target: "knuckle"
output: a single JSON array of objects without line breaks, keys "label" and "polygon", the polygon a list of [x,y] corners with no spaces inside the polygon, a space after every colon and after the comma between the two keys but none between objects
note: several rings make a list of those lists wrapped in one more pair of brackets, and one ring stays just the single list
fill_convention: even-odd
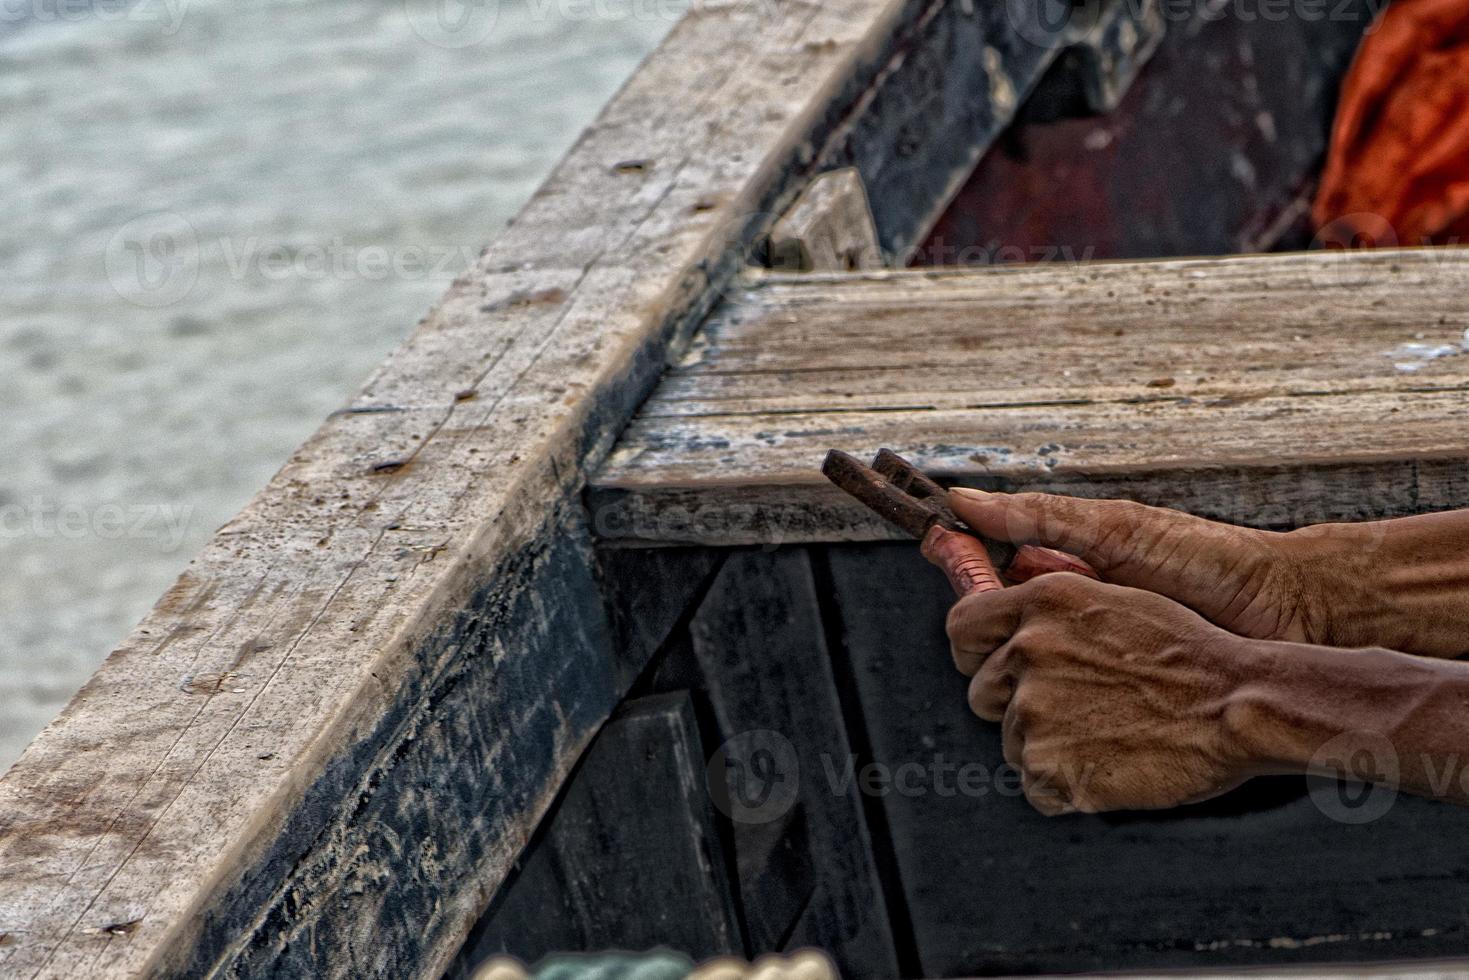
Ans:
[{"label": "knuckle", "polygon": [[1053,612],[1067,609],[1074,605],[1090,592],[1089,586],[1095,584],[1094,580],[1069,571],[1065,571],[1041,576],[1018,587],[1028,590],[1026,597],[1031,608],[1044,612]]},{"label": "knuckle", "polygon": [[1013,637],[1009,646],[1012,654],[1023,664],[1027,665],[1043,660],[1052,654],[1060,652],[1066,647],[1067,631],[1065,625],[1054,621],[1028,623]]},{"label": "knuckle", "polygon": [[1042,519],[1052,516],[1059,507],[1063,506],[1067,498],[1057,495],[1031,491],[1013,494],[1011,498],[1018,504],[1021,511]]},{"label": "knuckle", "polygon": [[1020,752],[1020,766],[1026,775],[1032,779],[1037,780],[1044,778],[1047,774],[1046,759],[1042,753],[1032,744],[1027,744]]},{"label": "knuckle", "polygon": [[1109,802],[1104,798],[1085,788],[1077,788],[1068,792],[1071,807],[1075,812],[1087,814],[1095,814],[1125,808]]},{"label": "knuckle", "polygon": [[[1002,723],[1009,708],[1011,694],[1007,686],[1002,685],[989,685],[979,696],[985,719],[997,723]],[[1017,730],[1017,734],[1024,735],[1023,731]]]},{"label": "knuckle", "polygon": [[1114,499],[1098,502],[1101,514],[1106,525],[1119,531],[1128,532],[1140,526],[1147,524],[1151,517],[1156,514],[1156,509],[1136,501],[1121,499]]},{"label": "knuckle", "polygon": [[1109,557],[1111,564],[1124,564],[1133,559],[1138,551],[1146,548],[1150,539],[1156,535],[1145,532],[1159,529],[1160,512],[1155,508],[1129,500],[1108,500],[1098,502],[1098,525],[1096,531],[1098,551]]},{"label": "knuckle", "polygon": [[1029,687],[1015,691],[1011,698],[1010,709],[1015,714],[1015,726],[1022,732],[1027,732],[1033,729],[1042,722],[1045,713],[1040,700]]},{"label": "knuckle", "polygon": [[1028,802],[1040,813],[1044,816],[1051,817],[1059,816],[1070,812],[1074,809],[1064,795],[1056,793],[1036,784],[1023,784],[1023,791]]},{"label": "knuckle", "polygon": [[1022,763],[1022,743],[1013,733],[1006,732],[1002,738],[1002,755],[1006,764],[1024,776],[1024,767]]},{"label": "knuckle", "polygon": [[1004,621],[1006,609],[1010,607],[1015,597],[1004,591],[969,594],[956,602],[950,609],[946,617],[945,628],[951,642],[967,649],[973,649],[994,642],[986,638]]},{"label": "knuckle", "polygon": [[986,659],[979,668],[976,678],[979,682],[995,690],[1009,690],[1013,687],[1011,669],[1013,654],[1008,644]]},{"label": "knuckle", "polygon": [[984,661],[982,654],[964,647],[957,643],[951,643],[951,655],[956,669],[965,676],[973,676]]},{"label": "knuckle", "polygon": [[1010,640],[1003,649],[1003,656],[1010,662],[1024,666],[1033,661],[1037,652],[1037,645],[1035,641],[1038,632],[1032,627],[1022,627]]},{"label": "knuckle", "polygon": [[985,720],[993,720],[992,713],[989,708],[989,701],[981,685],[976,682],[969,686],[967,697],[970,710],[974,714]]},{"label": "knuckle", "polygon": [[985,594],[974,594],[962,598],[951,607],[946,618],[946,632],[952,642],[957,646],[961,645],[967,635],[982,618]]},{"label": "knuckle", "polygon": [[982,674],[975,675],[969,686],[967,695],[969,706],[972,712],[985,720],[995,722],[1002,719],[1010,698],[1008,690],[1002,680],[997,681]]},{"label": "knuckle", "polygon": [[1038,578],[1025,585],[1032,600],[1043,604],[1057,600],[1067,594],[1068,584],[1064,581],[1066,573],[1056,573]]}]

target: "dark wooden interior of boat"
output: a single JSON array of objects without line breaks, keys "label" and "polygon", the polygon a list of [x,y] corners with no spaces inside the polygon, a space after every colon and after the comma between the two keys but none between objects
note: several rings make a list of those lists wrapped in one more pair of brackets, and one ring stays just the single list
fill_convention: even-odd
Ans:
[{"label": "dark wooden interior of boat", "polygon": [[[588,491],[602,584],[613,605],[632,686],[473,933],[451,976],[500,951],[532,961],[550,952],[669,946],[696,957],[822,947],[850,977],[970,975],[1343,962],[1452,955],[1466,938],[1460,902],[1469,866],[1460,810],[1404,798],[1383,819],[1355,825],[1331,818],[1318,796],[1338,788],[1300,778],[1261,779],[1210,803],[1165,813],[1043,819],[1002,773],[998,730],[971,716],[941,628],[950,597],[942,576],[870,519],[836,503],[814,474],[825,448],[900,447],[953,483],[1136,498],[1262,528],[1403,514],[1449,506],[1465,479],[1445,461],[1461,407],[1416,387],[1382,355],[1433,314],[1433,301],[1405,310],[1404,290],[1445,297],[1447,266],[1417,267],[1389,257],[1351,281],[1272,259],[1085,267],[1081,261],[1291,251],[1311,245],[1307,211],[1325,150],[1336,92],[1363,29],[1361,18],[1218,20],[1202,9],[1167,30],[1126,91],[1098,99],[1083,50],[1056,61],[922,242],[904,242],[883,187],[926,178],[919,167],[865,174],[880,241],[921,269],[897,275],[765,275],[728,294],[687,359],[670,369]],[[1042,262],[1010,273],[949,267]],[[1331,320],[1346,307],[1362,315],[1349,332]],[[951,66],[933,61],[934,89]]]},{"label": "dark wooden interior of boat", "polygon": [[888,446],[952,485],[1128,498],[1267,529],[1469,506],[1469,357],[1456,357],[1469,316],[1469,251],[1419,248],[1340,252],[1314,248],[1307,213],[1343,76],[1373,1],[1162,0],[764,0],[693,4],[527,203],[385,363],[212,541],[0,783],[0,974],[34,977],[462,977],[489,954],[669,947],[695,957],[821,947],[851,978],[1326,964],[1463,957],[1469,853],[1460,808],[1403,797],[1364,823],[1328,783],[1276,778],[1179,812],[1042,819],[1017,792],[994,729],[970,716],[942,634],[949,588],[897,532],[822,479],[829,448],[867,457]]},{"label": "dark wooden interior of boat", "polygon": [[1191,20],[1169,22],[1155,52],[1115,107],[1099,114],[1089,110],[1076,82],[1075,53],[1054,65],[1004,135],[993,144],[917,253],[916,260],[935,266],[979,262],[1111,259],[1268,252],[1309,248],[1313,237],[1307,214],[1325,153],[1338,90],[1363,32],[1360,19],[1323,17],[1318,23],[1211,16],[1200,9]]}]

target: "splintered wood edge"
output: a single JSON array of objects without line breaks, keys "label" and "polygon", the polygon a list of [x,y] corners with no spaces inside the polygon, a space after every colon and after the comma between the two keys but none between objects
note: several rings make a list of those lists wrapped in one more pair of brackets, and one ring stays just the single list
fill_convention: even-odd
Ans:
[{"label": "splintered wood edge", "polygon": [[745,243],[815,168],[892,54],[897,38],[931,8],[896,0],[695,5],[611,102],[514,221],[344,410],[330,418],[240,515],[227,525],[0,782],[0,970],[18,977],[110,977],[251,972],[438,975],[484,907],[581,750],[617,701],[612,650],[575,495],[667,361],[742,262]]}]

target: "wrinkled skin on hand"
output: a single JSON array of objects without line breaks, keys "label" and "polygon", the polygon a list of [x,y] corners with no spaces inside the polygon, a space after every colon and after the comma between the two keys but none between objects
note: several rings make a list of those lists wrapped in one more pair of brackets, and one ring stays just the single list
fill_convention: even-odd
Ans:
[{"label": "wrinkled skin on hand", "polygon": [[[1376,645],[1427,656],[1458,657],[1469,648],[1469,564],[1463,557],[1469,541],[1469,515],[1461,512],[1357,524],[1324,524],[1285,533],[1243,528],[1123,500],[1091,500],[1043,494],[989,494],[961,489],[951,492],[949,501],[956,514],[984,536],[1013,543],[1055,548],[1083,559],[1104,581],[1168,596],[1229,632],[1245,637],[1347,647]],[[1043,568],[1012,570],[1012,580],[1052,570]]]},{"label": "wrinkled skin on hand", "polygon": [[[949,505],[974,531],[1022,547],[1005,576],[1020,586],[970,593],[953,608],[948,624],[956,665],[972,679],[968,699],[979,716],[1002,723],[1006,759],[1021,771],[1026,795],[1044,813],[1169,807],[1212,797],[1264,772],[1337,772],[1363,732],[1389,737],[1400,770],[1390,784],[1410,792],[1469,803],[1469,787],[1441,777],[1461,763],[1469,698],[1469,664],[1446,662],[1469,651],[1469,510],[1358,524],[1324,524],[1282,534],[1240,528],[1129,502],[954,490]],[[975,539],[955,535],[944,549],[926,541],[924,553],[937,562],[984,551]],[[960,592],[996,580],[950,575]]]},{"label": "wrinkled skin on hand", "polygon": [[969,703],[978,716],[1002,724],[1005,760],[1020,770],[1026,797],[1045,814],[1170,807],[1216,796],[1253,775],[1246,750],[1227,724],[1232,695],[1245,679],[1239,640],[1168,598],[1071,574],[1057,572],[1006,590],[970,594],[955,604],[946,623],[957,668],[970,678]]}]

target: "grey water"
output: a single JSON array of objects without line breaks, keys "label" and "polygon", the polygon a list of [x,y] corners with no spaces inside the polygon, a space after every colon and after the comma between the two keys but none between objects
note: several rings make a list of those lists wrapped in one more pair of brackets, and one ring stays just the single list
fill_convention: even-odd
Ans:
[{"label": "grey water", "polygon": [[672,25],[676,5],[587,0],[0,0],[0,520],[0,772],[8,766],[170,584],[213,531],[235,513],[333,409],[339,407],[515,211],[606,100]]}]

